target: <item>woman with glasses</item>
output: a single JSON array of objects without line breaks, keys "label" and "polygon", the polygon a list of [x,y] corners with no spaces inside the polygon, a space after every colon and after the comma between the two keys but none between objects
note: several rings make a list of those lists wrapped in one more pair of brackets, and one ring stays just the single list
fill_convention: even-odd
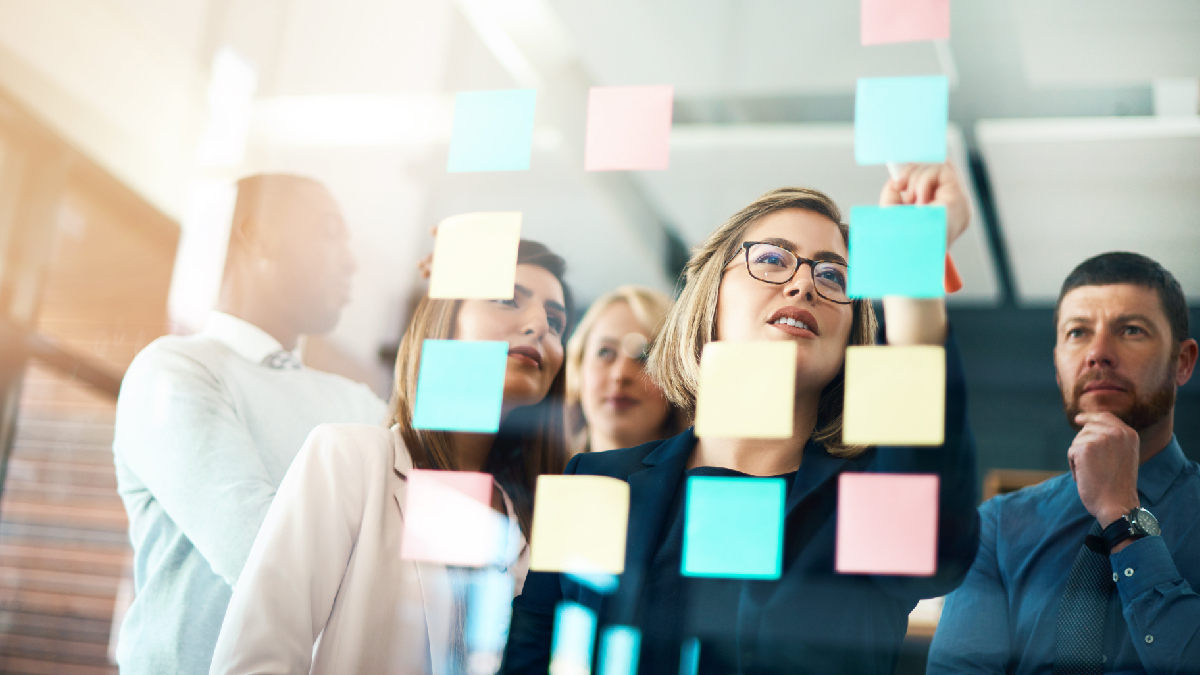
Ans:
[{"label": "woman with glasses", "polygon": [[[507,624],[508,599],[500,597],[501,616],[464,634],[468,608],[497,593],[519,593],[529,564],[527,540],[530,529],[536,477],[561,472],[567,455],[561,405],[564,390],[563,343],[573,312],[562,259],[537,242],[522,240],[518,249],[514,298],[503,300],[443,300],[423,298],[398,350],[389,425],[322,425],[312,432],[279,488],[234,591],[217,644],[211,672],[216,673],[392,673],[494,673]],[[496,544],[487,555],[492,562],[480,568],[451,567],[433,562],[416,562],[401,553],[406,524],[414,517],[406,500],[413,469],[486,472],[495,479],[489,514],[481,522],[496,522]],[[507,341],[508,345],[498,434],[418,430],[413,422],[419,368],[424,340]],[[442,499],[437,506],[458,504]]]},{"label": "woman with glasses", "polygon": [[[835,203],[819,191],[787,187],[766,194],[730,218],[695,249],[685,271],[686,284],[649,356],[649,371],[671,401],[689,413],[695,410],[701,351],[708,341],[791,341],[797,345],[793,436],[787,439],[697,438],[691,428],[669,440],[611,452],[576,455],[566,473],[611,476],[630,483],[630,511],[624,571],[614,592],[605,596],[573,575],[533,572],[516,601],[502,673],[544,674],[550,661],[555,607],[566,599],[596,611],[600,635],[610,626],[629,626],[641,632],[639,673],[893,673],[906,630],[908,615],[919,599],[943,595],[959,583],[973,560],[978,537],[974,452],[965,414],[965,389],[959,355],[949,334],[944,299],[884,298],[887,345],[946,345],[947,373],[945,440],[943,447],[858,447],[842,443],[843,369],[847,346],[876,344],[876,318],[869,301],[847,296],[848,230]],[[926,577],[840,574],[835,571],[839,476],[845,472],[930,473],[940,476],[935,574]],[[779,477],[785,485],[781,575],[772,580],[684,576],[680,573],[686,530],[685,499],[689,477]],[[946,207],[950,242],[965,230],[970,214],[953,168],[947,165],[908,166],[883,189],[882,204],[939,204]]]},{"label": "woman with glasses", "polygon": [[644,369],[650,346],[658,336],[672,301],[665,293],[648,288],[626,284],[595,300],[583,317],[568,343],[566,355],[567,389],[565,407],[567,430],[571,438],[573,453],[602,451],[634,446],[676,435],[687,425],[682,411],[669,402]]}]

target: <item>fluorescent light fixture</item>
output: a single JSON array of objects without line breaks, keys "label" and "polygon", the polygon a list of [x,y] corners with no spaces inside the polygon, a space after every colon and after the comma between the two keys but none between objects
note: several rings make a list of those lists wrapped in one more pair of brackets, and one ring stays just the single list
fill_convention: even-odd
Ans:
[{"label": "fluorescent light fixture", "polygon": [[181,238],[177,251],[168,300],[168,310],[172,324],[184,332],[195,332],[202,328],[209,312],[216,307],[224,269],[236,196],[236,184],[229,181],[208,180],[195,183],[190,190],[187,207],[181,225]]},{"label": "fluorescent light fixture", "polygon": [[208,89],[208,122],[199,144],[197,158],[201,166],[214,168],[238,166],[244,158],[254,107],[254,97],[257,86],[257,71],[251,62],[227,45],[218,49],[214,57]]},{"label": "fluorescent light fixture", "polygon": [[260,100],[255,109],[254,136],[269,145],[312,147],[405,145],[444,143],[449,141],[453,119],[454,99],[451,95],[420,93],[400,93],[396,94],[350,94],[272,97]]}]

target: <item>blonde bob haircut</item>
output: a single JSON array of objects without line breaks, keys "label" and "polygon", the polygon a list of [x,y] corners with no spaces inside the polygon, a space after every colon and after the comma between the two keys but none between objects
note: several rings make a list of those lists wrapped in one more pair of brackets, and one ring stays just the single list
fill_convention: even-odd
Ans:
[{"label": "blonde bob haircut", "polygon": [[[848,247],[848,228],[836,203],[821,191],[805,188],[780,188],[766,193],[744,208],[712,232],[694,249],[681,278],[684,286],[679,298],[667,317],[662,331],[652,347],[648,365],[650,374],[671,401],[688,415],[693,415],[699,381],[699,362],[704,345],[716,339],[716,313],[719,289],[725,268],[740,253],[743,236],[752,225],[769,214],[789,209],[798,209],[824,216],[837,226]],[[824,388],[819,399],[817,425],[810,440],[822,443],[831,455],[847,458],[854,457],[866,450],[866,446],[848,446],[841,443],[843,418],[844,365],[835,378]],[[851,305],[853,314],[849,345],[873,345],[875,341],[878,325],[870,300],[855,299]]]},{"label": "blonde bob haircut", "polygon": [[[531,531],[533,500],[537,477],[544,474],[562,474],[568,455],[561,407],[565,386],[565,368],[559,368],[546,396],[540,403],[519,408],[509,413],[496,436],[485,468],[512,499],[521,529],[528,539]],[[389,425],[396,425],[416,468],[423,469],[452,470],[458,469],[449,432],[414,428],[413,423],[421,352],[425,339],[452,339],[463,300],[432,299],[427,296],[420,301],[399,346],[396,363],[393,393],[389,406]],[[558,280],[563,290],[567,317],[563,336],[567,335],[574,315],[572,297],[564,281],[565,265],[563,259],[538,242],[521,239],[516,262],[544,268]]]},{"label": "blonde bob haircut", "polygon": [[[665,319],[672,305],[672,300],[668,295],[654,289],[633,285],[623,285],[595,300],[580,321],[567,346],[565,366],[567,382],[564,408],[567,432],[571,441],[573,453],[590,451],[587,421],[583,413],[581,401],[582,367],[585,348],[592,331],[604,312],[615,304],[622,303],[627,305],[652,344],[660,333]],[[675,435],[687,427],[687,419],[680,409],[672,405],[660,431],[660,437],[665,438]]]}]

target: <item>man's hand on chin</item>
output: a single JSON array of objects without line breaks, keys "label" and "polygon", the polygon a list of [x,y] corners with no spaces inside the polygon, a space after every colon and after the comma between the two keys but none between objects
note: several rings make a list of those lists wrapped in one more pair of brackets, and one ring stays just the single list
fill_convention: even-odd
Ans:
[{"label": "man's hand on chin", "polygon": [[[1102,527],[1106,527],[1140,505],[1137,489],[1140,438],[1136,432],[1110,412],[1080,413],[1074,420],[1083,427],[1076,436],[1068,452],[1069,465],[1076,482],[1080,498],[1088,512],[1096,518]],[[1112,551],[1116,552],[1129,543],[1123,542]]]}]

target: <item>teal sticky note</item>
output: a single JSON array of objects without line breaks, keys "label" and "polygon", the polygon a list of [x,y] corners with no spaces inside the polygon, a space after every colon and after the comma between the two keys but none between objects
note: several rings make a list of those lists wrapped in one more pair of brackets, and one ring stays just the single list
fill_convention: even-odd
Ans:
[{"label": "teal sticky note", "polygon": [[942,76],[922,77],[864,78],[858,80],[855,104],[855,157],[859,165],[914,162],[939,163],[946,161],[946,142],[948,119],[949,84],[947,78]]},{"label": "teal sticky note", "polygon": [[849,239],[848,294],[856,298],[881,298],[885,296],[899,296],[919,298],[943,297],[945,293],[944,278],[946,247],[946,212],[943,206],[854,206],[851,210],[851,219]]},{"label": "teal sticky note", "polygon": [[499,428],[505,374],[509,347],[507,342],[442,340],[424,340],[419,368],[413,426],[419,429],[493,433]]},{"label": "teal sticky note", "polygon": [[536,90],[530,89],[463,92],[457,94],[454,113],[453,128],[447,168],[448,172],[501,171],[529,170],[532,149]]},{"label": "teal sticky note", "polygon": [[591,609],[574,602],[566,601],[558,604],[556,611],[551,656],[550,672],[575,673],[589,673],[591,669],[594,640],[597,621],[596,615]]},{"label": "teal sticky note", "polygon": [[508,574],[495,569],[484,569],[472,580],[469,587],[468,606],[465,635],[467,647],[474,653],[484,653],[501,654],[506,643],[511,616],[511,607],[514,594],[514,579]]},{"label": "teal sticky note", "polygon": [[684,576],[776,579],[781,575],[783,532],[783,508],[785,496],[785,481],[779,478],[748,478],[692,476],[687,484],[683,558],[681,571]]},{"label": "teal sticky note", "polygon": [[637,628],[621,625],[614,625],[606,628],[601,635],[598,675],[636,675],[637,671],[641,640],[641,633]]}]

